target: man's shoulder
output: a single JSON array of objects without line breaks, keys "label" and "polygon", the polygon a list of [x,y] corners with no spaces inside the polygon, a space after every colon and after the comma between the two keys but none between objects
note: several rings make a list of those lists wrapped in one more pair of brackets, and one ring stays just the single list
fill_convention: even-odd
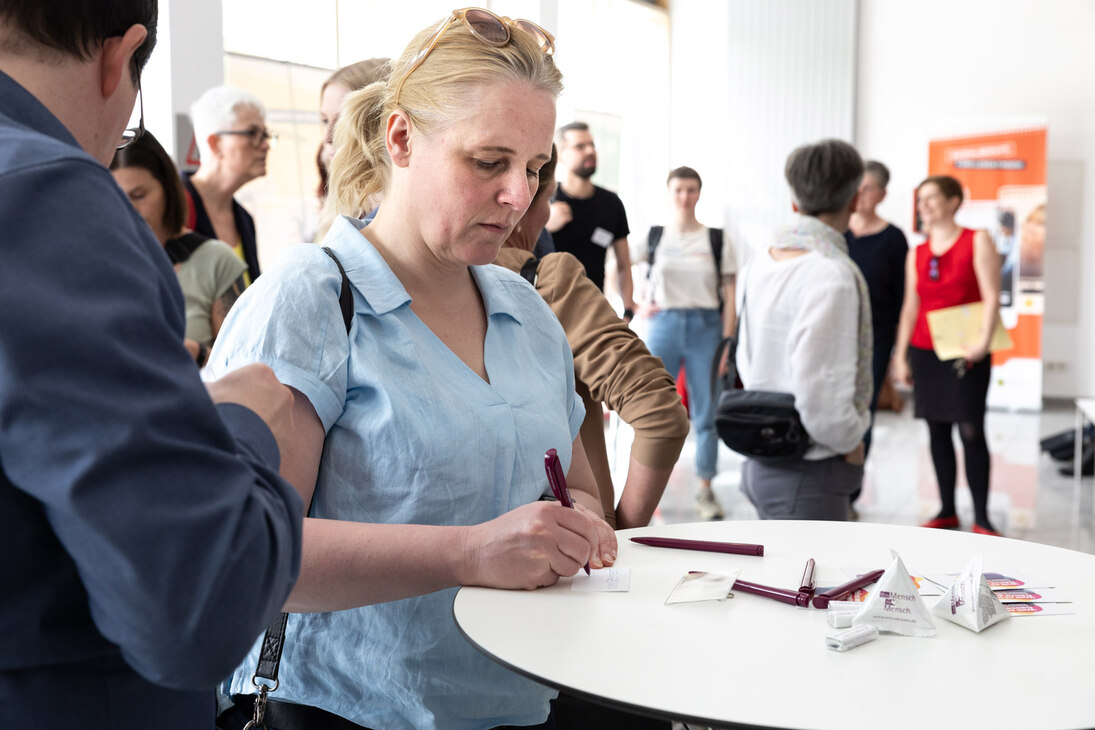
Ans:
[{"label": "man's shoulder", "polygon": [[101,164],[81,149],[66,142],[18,124],[0,115],[0,177],[9,177],[50,167],[64,167],[76,171],[83,170],[100,176],[109,174]]},{"label": "man's shoulder", "polygon": [[622,206],[622,199],[614,192],[605,188],[595,185],[594,186],[594,190],[593,197],[600,200],[617,202]]},{"label": "man's shoulder", "polygon": [[0,183],[5,191],[0,206],[6,216],[17,215],[25,219],[33,219],[35,227],[56,229],[77,226],[86,229],[100,225],[110,229],[146,229],[136,212],[114,180],[109,170],[79,147],[47,135],[19,128],[8,123],[0,123]]}]

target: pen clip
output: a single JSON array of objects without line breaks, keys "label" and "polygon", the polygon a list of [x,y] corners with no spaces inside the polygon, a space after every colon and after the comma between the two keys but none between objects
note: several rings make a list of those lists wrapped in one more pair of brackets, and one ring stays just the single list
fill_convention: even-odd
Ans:
[{"label": "pen clip", "polygon": [[545,455],[545,469],[549,484],[556,499],[565,507],[572,507],[573,505],[561,466],[556,449],[552,448],[547,451]]},{"label": "pen clip", "polygon": [[815,559],[809,558],[806,564],[801,582],[799,591],[805,593],[813,594],[816,588],[815,575]]}]

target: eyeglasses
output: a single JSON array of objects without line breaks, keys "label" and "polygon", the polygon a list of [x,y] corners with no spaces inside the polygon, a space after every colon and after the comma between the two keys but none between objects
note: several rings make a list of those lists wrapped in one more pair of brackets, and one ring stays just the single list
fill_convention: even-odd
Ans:
[{"label": "eyeglasses", "polygon": [[940,264],[939,257],[934,255],[929,259],[928,276],[931,281],[938,281],[940,278]]},{"label": "eyeglasses", "polygon": [[422,49],[414,58],[409,69],[400,80],[395,92],[395,104],[399,101],[401,90],[408,77],[423,63],[447,30],[456,22],[462,22],[472,35],[491,46],[500,47],[509,42],[511,37],[510,28],[517,28],[531,35],[546,56],[554,56],[554,37],[547,31],[533,22],[523,19],[512,20],[508,17],[500,16],[481,8],[470,7],[453,11],[449,18],[441,24]]},{"label": "eyeglasses", "polygon": [[143,116],[143,97],[140,84],[140,76],[137,76],[137,100],[139,111],[139,122],[137,127],[131,127],[124,130],[119,141],[116,146],[116,149],[122,149],[128,146],[138,139],[145,131]]},{"label": "eyeglasses", "polygon": [[256,127],[252,127],[246,130],[229,130],[214,132],[218,135],[226,135],[245,136],[249,138],[251,146],[258,148],[268,139],[273,147],[276,143],[278,138],[278,133],[264,128]]}]

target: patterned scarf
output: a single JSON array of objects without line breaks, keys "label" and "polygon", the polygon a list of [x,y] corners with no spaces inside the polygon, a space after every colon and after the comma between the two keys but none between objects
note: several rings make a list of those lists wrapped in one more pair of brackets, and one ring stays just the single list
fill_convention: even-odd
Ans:
[{"label": "patterned scarf", "polygon": [[793,223],[776,231],[773,248],[815,251],[825,257],[840,260],[851,269],[855,276],[859,298],[857,370],[855,385],[854,404],[860,415],[868,410],[873,390],[872,362],[873,352],[872,318],[868,288],[860,270],[850,258],[845,237],[832,228],[813,216],[796,215]]}]

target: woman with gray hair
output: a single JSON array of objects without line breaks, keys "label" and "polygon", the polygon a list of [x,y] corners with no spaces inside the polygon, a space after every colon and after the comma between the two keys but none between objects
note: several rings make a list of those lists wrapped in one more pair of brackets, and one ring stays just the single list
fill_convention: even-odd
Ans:
[{"label": "woman with gray hair", "polygon": [[234,198],[235,193],[246,183],[266,174],[266,157],[277,135],[266,128],[264,107],[261,101],[250,93],[231,86],[219,86],[206,91],[191,107],[190,114],[196,142],[200,152],[200,165],[197,171],[182,173],[182,180],[187,193],[190,212],[187,227],[201,234],[227,242],[248,266],[248,284],[260,275],[254,219]]},{"label": "woman with gray hair", "polygon": [[744,268],[737,297],[741,321],[737,365],[745,388],[790,393],[812,444],[801,460],[777,462],[748,459],[742,469],[742,489],[764,519],[848,519],[849,497],[863,478],[864,434],[870,422],[872,332],[869,296],[863,277],[849,257],[844,234],[855,206],[865,166],[853,146],[835,139],[797,148],[786,161],[785,176],[792,190],[794,221],[776,232],[771,248],[754,256]]}]

